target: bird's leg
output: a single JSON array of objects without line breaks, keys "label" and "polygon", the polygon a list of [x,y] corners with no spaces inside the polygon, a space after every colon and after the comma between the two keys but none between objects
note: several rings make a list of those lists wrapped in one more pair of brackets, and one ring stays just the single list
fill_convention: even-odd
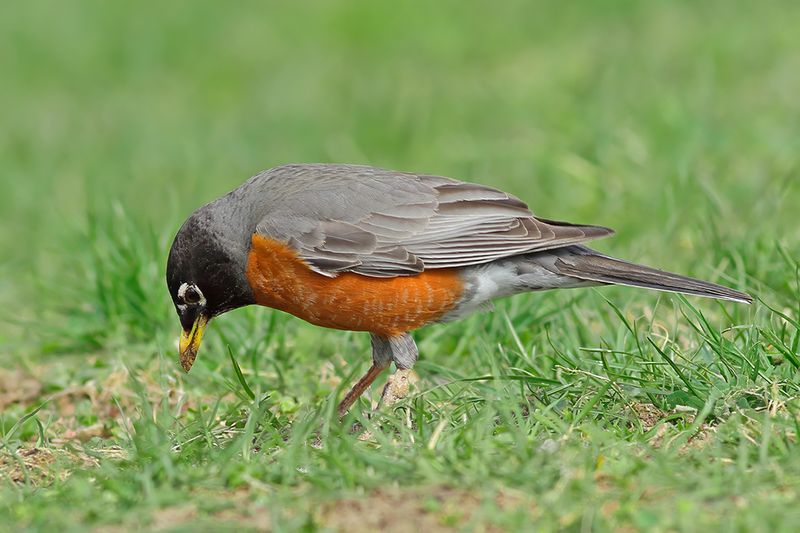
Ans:
[{"label": "bird's leg", "polygon": [[348,411],[353,404],[374,381],[390,364],[392,360],[392,354],[389,343],[383,338],[371,333],[373,364],[367,372],[349,391],[339,405],[337,410],[339,417],[343,417]]},{"label": "bird's leg", "polygon": [[387,363],[381,365],[374,363],[367,372],[348,392],[338,406],[338,413],[339,417],[343,417],[348,411],[352,405],[374,381],[382,371],[383,371],[390,365]]},{"label": "bird's leg", "polygon": [[382,393],[378,408],[385,406],[390,406],[408,395],[409,389],[409,377],[411,373],[413,365],[416,361],[418,356],[418,349],[413,339],[410,334],[406,333],[402,335],[388,340],[392,350],[392,359],[395,363],[396,369],[395,373],[389,377]]}]

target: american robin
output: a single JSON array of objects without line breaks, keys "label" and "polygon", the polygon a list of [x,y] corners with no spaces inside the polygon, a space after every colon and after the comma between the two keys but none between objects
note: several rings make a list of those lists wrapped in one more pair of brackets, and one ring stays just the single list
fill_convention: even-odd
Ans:
[{"label": "american robin", "polygon": [[748,303],[753,299],[747,294],[718,285],[608,257],[584,246],[584,242],[613,234],[609,228],[536,218],[522,200],[494,188],[438,176],[399,172],[364,166],[329,164],[296,164],[277,167],[257,174],[232,192],[196,210],[180,228],[171,247],[167,268],[167,284],[181,322],[180,362],[187,372],[193,365],[207,322],[223,313],[252,303],[282,310],[319,326],[371,333],[372,366],[339,403],[339,414],[344,414],[376,377],[394,361],[397,370],[384,391],[384,397],[402,396],[407,388],[407,377],[419,354],[410,332],[428,323],[456,321],[492,300],[522,292],[612,284],[633,286]]}]

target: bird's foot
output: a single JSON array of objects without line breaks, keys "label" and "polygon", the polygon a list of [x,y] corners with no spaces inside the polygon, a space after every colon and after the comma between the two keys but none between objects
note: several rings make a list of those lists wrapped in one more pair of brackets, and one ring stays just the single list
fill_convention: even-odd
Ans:
[{"label": "bird's foot", "polygon": [[397,369],[396,372],[388,377],[387,382],[384,388],[377,408],[388,407],[407,396],[409,392],[412,369]]},{"label": "bird's foot", "polygon": [[[395,373],[389,376],[382,392],[379,402],[368,418],[372,420],[381,410],[391,406],[403,399],[409,394],[410,385],[416,382],[418,379],[411,369],[398,369]],[[373,436],[371,429],[358,427],[362,430],[358,437],[361,441],[371,440]],[[411,428],[410,411],[406,411],[406,424]],[[378,422],[379,427],[381,422]]]}]

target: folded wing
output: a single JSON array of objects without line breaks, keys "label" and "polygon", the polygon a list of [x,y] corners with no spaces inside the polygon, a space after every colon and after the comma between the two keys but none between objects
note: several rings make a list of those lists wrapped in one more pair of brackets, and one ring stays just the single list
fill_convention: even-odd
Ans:
[{"label": "folded wing", "polygon": [[564,223],[534,217],[525,203],[511,195],[490,187],[437,176],[409,174],[353,165],[293,165],[274,169],[256,178],[264,181],[252,184],[263,190],[263,194],[270,195],[270,191],[280,191],[278,198],[273,194],[263,207],[266,212],[257,227],[257,233],[288,242],[311,268],[325,275],[334,276],[341,272],[352,272],[375,277],[390,277],[412,275],[430,268],[448,268],[482,264],[510,256],[562,247],[613,234],[609,228]]}]

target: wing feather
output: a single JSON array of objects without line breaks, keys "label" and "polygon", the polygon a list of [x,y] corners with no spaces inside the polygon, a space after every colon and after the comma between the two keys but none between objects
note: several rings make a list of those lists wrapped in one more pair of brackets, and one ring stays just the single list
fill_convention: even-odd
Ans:
[{"label": "wing feather", "polygon": [[255,177],[247,184],[271,199],[258,207],[266,212],[255,228],[258,233],[287,241],[315,271],[331,276],[348,271],[374,277],[391,277],[417,274],[427,268],[448,268],[482,264],[513,255],[557,248],[609,235],[613,230],[597,226],[587,226],[536,218],[521,200],[498,189],[439,176],[419,175],[351,165],[292,165],[273,169]]}]

